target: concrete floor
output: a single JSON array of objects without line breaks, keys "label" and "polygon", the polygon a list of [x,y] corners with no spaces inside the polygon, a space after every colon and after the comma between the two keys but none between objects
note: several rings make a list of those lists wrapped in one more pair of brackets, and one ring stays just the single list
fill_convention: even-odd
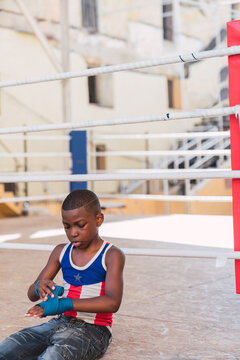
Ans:
[{"label": "concrete floor", "polygon": [[[240,298],[235,293],[234,262],[229,260],[224,267],[216,267],[216,260],[201,259],[167,258],[126,255],[124,298],[119,312],[114,315],[113,340],[103,360],[134,360],[138,359],[165,360],[221,360],[240,359],[240,349],[238,336],[240,332]],[[0,248],[0,278],[1,282],[0,305],[2,310],[0,320],[0,340],[23,327],[38,323],[46,320],[24,318],[24,313],[31,305],[26,296],[26,290],[45,264],[49,255],[49,251],[17,250]],[[63,236],[35,239],[30,238],[32,233],[39,230],[61,227],[60,217],[43,217],[4,219],[0,220],[0,234],[20,233],[21,237],[16,240],[8,241],[14,243],[18,242],[30,244],[37,243],[54,245],[61,242],[67,242]],[[199,246],[178,244],[162,242],[126,239],[110,239],[113,243],[121,247],[165,248],[184,249],[204,249]],[[106,222],[115,220],[107,216]],[[59,275],[57,282],[62,283]],[[117,220],[126,220],[123,216]],[[222,251],[215,247],[214,251]]]}]

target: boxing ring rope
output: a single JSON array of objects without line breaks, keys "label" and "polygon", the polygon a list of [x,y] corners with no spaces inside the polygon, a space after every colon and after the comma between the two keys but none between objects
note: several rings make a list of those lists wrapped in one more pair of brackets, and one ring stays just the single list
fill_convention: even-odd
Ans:
[{"label": "boxing ring rope", "polygon": [[[226,251],[206,251],[198,250],[196,251],[192,250],[170,249],[160,249],[138,248],[121,248],[123,252],[127,255],[140,256],[147,256],[168,257],[195,258],[216,259],[216,267],[224,266],[228,259],[240,259],[240,252]],[[39,244],[13,243],[6,243],[2,242],[4,243],[0,243],[0,248],[5,249],[33,250],[44,251],[52,251],[56,245]]]},{"label": "boxing ring rope", "polygon": [[30,153],[31,152],[26,153],[22,153],[18,152],[20,153],[1,153],[1,157],[4,158],[18,157],[19,158],[28,158],[45,157],[71,157],[71,153],[67,152],[48,152]]},{"label": "boxing ring rope", "polygon": [[0,141],[1,140],[35,140],[44,141],[42,140],[60,141],[64,140],[68,141],[72,138],[68,135],[29,135],[1,135]]},{"label": "boxing ring rope", "polygon": [[[166,201],[189,202],[219,202],[228,203],[232,202],[232,196],[199,196],[177,195],[150,195],[138,194],[128,195],[124,194],[120,195],[112,194],[100,194],[98,198],[105,199],[136,199],[143,200]],[[3,203],[23,202],[27,201],[29,202],[34,201],[55,200],[53,199],[59,200],[63,200],[68,194],[53,194],[51,195],[29,196],[22,197],[0,198],[0,204]]]},{"label": "boxing ring rope", "polygon": [[199,61],[205,59],[217,57],[227,56],[240,54],[240,46],[232,46],[227,48],[221,49],[204,51],[200,52],[194,52],[186,54],[181,55],[177,55],[169,57],[165,57],[158,59],[135,62],[117,65],[99,67],[78,71],[61,73],[44,76],[14,80],[0,81],[0,88],[23,85],[39,83],[59,80],[63,80],[82,77],[89,76],[93,76],[105,74],[122,71],[133,70],[171,64],[184,63]]},{"label": "boxing ring rope", "polygon": [[240,105],[236,105],[231,107],[208,109],[201,109],[185,112],[167,113],[162,115],[158,115],[142,116],[125,118],[109,119],[88,121],[53,124],[26,126],[6,128],[0,128],[0,136],[3,134],[12,134],[28,132],[36,132],[43,131],[60,130],[79,129],[83,129],[102,126],[123,125],[129,124],[144,123],[158,121],[181,120],[186,119],[197,118],[201,117],[204,118],[208,118],[222,116],[234,115],[239,118],[240,110]]},{"label": "boxing ring rope", "polygon": [[[135,151],[119,151],[89,152],[89,156],[93,157],[110,156],[146,156],[150,157],[155,156],[161,157],[182,156],[190,157],[193,156],[221,156],[219,155],[230,156],[232,152],[228,149],[214,149],[212,150],[155,150],[143,151],[139,150]],[[25,158],[48,157],[71,157],[71,153],[67,152],[54,152],[26,153],[22,153],[2,153],[0,157],[5,158],[18,157]]]},{"label": "boxing ring rope", "polygon": [[108,151],[90,152],[89,155],[93,157],[112,156],[142,156],[146,157],[146,156],[150,157],[155,156],[161,157],[182,156],[186,157],[197,156],[216,156],[220,155],[225,156],[230,156],[232,152],[228,149],[214,149],[212,150],[153,150],[143,151],[139,150],[135,151],[134,150],[130,151]]},{"label": "boxing ring rope", "polygon": [[10,203],[15,202],[13,203],[20,202],[24,202],[28,201],[28,202],[32,201],[36,201],[53,200],[62,200],[67,196],[67,192],[66,194],[53,194],[49,195],[31,196],[16,197],[6,198],[0,198],[0,204],[3,203]]},{"label": "boxing ring rope", "polygon": [[[124,194],[120,195],[116,194],[101,194],[98,196],[102,199],[135,199],[144,200],[165,201],[174,201],[183,202],[187,201],[188,202],[225,202],[227,203],[232,202],[232,196],[199,196],[177,195],[152,195],[146,194],[148,195],[142,194]],[[0,201],[1,203],[1,198]]]},{"label": "boxing ring rope", "polygon": [[229,138],[230,136],[230,131],[212,131],[210,132],[200,132],[174,133],[170,133],[148,134],[100,134],[102,135],[97,134],[90,137],[92,141],[97,140],[121,140],[119,139],[128,140],[149,139],[171,139],[169,138],[178,139],[189,139],[198,138],[202,139],[207,138]]},{"label": "boxing ring rope", "polygon": [[69,182],[102,181],[125,180],[166,180],[179,179],[183,180],[188,179],[240,179],[240,170],[232,170],[228,169],[224,170],[220,169],[213,169],[207,170],[195,169],[189,170],[183,169],[179,170],[173,169],[169,170],[153,169],[147,169],[143,171],[137,170],[133,173],[125,173],[118,172],[106,174],[84,174],[62,175],[49,176],[45,175],[39,176],[14,176],[0,175],[0,183],[23,182]]},{"label": "boxing ring rope", "polygon": [[67,152],[49,152],[31,153],[22,153],[18,152],[20,153],[2,153],[1,156],[3,158],[9,158],[13,157],[24,158],[28,158],[45,157],[71,157],[71,153]]}]

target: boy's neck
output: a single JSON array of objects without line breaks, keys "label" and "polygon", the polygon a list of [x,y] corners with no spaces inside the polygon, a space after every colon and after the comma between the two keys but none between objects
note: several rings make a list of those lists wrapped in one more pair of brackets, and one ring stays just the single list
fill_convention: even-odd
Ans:
[{"label": "boy's neck", "polygon": [[88,254],[97,253],[97,252],[101,247],[104,242],[99,236],[91,243],[90,243],[88,247],[84,248],[77,248],[73,247],[74,252],[75,251],[79,251],[77,252],[82,253]]}]

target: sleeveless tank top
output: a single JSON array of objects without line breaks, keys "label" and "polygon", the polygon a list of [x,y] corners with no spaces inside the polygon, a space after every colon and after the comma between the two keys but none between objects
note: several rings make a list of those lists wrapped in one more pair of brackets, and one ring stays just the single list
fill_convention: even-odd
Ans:
[{"label": "sleeveless tank top", "polygon": [[[80,267],[75,265],[72,260],[72,252],[73,246],[71,243],[65,245],[60,255],[59,261],[60,261],[62,269],[64,292],[63,297],[66,297],[78,299],[85,299],[105,295],[105,282],[106,272],[105,257],[106,253],[113,244],[104,241],[101,247],[92,259],[84,266]],[[108,326],[112,326],[112,313],[92,313],[72,311],[68,311],[63,314],[65,315],[80,319],[92,324]]]}]

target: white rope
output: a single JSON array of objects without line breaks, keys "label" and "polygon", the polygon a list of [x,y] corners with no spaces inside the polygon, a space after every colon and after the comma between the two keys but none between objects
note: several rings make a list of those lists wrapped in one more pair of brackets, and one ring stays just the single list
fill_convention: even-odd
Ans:
[{"label": "white rope", "polygon": [[[139,194],[127,195],[123,194],[121,195],[109,194],[103,194],[98,196],[101,199],[132,199],[161,201],[192,202],[221,202],[228,203],[232,202],[232,196],[198,196],[176,195],[149,195]],[[54,200],[61,200],[65,198],[68,194],[53,194],[51,195],[27,196],[21,197],[1,198],[0,203],[12,203],[37,201]]]},{"label": "white rope", "polygon": [[5,176],[30,176],[34,175],[38,176],[45,175],[58,175],[71,174],[73,173],[69,170],[48,170],[44,171],[23,171],[11,172],[13,171],[5,172],[1,173]]},{"label": "white rope", "polygon": [[[127,255],[144,256],[172,257],[187,258],[205,258],[221,260],[234,259],[240,259],[240,252],[229,250],[231,251],[214,251],[192,250],[170,249],[161,249],[139,248],[121,248],[123,252]],[[0,243],[0,248],[5,249],[31,250],[42,251],[52,251],[56,245],[40,244],[18,243],[11,243],[7,242],[5,243]]]},{"label": "white rope", "polygon": [[240,170],[229,170],[215,169],[203,170],[199,169],[185,170],[186,169],[177,170],[173,169],[169,170],[155,170],[149,169],[148,173],[144,173],[140,171],[136,171],[134,174],[130,173],[94,174],[82,174],[51,176],[3,176],[5,175],[0,176],[0,183],[25,182],[70,182],[93,181],[134,180],[145,180],[190,179],[233,179],[240,178]]},{"label": "white rope", "polygon": [[28,126],[5,128],[0,128],[0,134],[12,134],[17,133],[45,131],[56,130],[79,129],[84,129],[93,127],[106,126],[119,125],[141,123],[160,121],[176,120],[194,118],[208,118],[220,116],[226,116],[234,114],[237,116],[240,112],[240,104],[232,107],[219,108],[207,109],[199,109],[187,112],[167,113],[163,115],[155,115],[124,118],[110,119],[98,120],[79,122],[74,122],[55,124],[48,124],[42,125]]},{"label": "white rope", "polygon": [[228,48],[213,50],[200,52],[196,52],[157,59],[136,62],[102,67],[94,68],[73,72],[69,72],[54,74],[46,76],[35,77],[31,78],[25,78],[17,80],[13,80],[3,81],[0,82],[0,88],[22,85],[38,83],[51,81],[62,80],[87,76],[93,76],[121,71],[134,70],[151,67],[169,64],[184,63],[190,62],[197,61],[209,58],[227,56],[233,55],[240,54],[240,46],[233,46]]},{"label": "white rope", "polygon": [[149,139],[166,139],[171,138],[178,139],[209,138],[229,138],[230,136],[230,131],[225,131],[213,132],[204,131],[206,132],[199,132],[177,133],[163,133],[155,134],[157,133],[151,134],[105,134],[99,135],[97,134],[89,137],[94,141],[97,140],[117,140],[124,139],[128,140]]},{"label": "white rope", "polygon": [[221,252],[212,251],[192,250],[170,249],[158,249],[138,248],[122,248],[122,250],[125,254],[130,255],[154,256],[165,257],[169,257],[192,258],[203,258],[224,259],[240,259],[240,252],[227,251]]},{"label": "white rope", "polygon": [[99,194],[99,198],[102,199],[133,199],[144,200],[169,201],[186,202],[184,201],[191,202],[224,202],[228,203],[232,202],[232,196],[199,196],[177,195],[154,195],[136,194],[132,194],[128,195],[124,194]]},{"label": "white rope", "polygon": [[0,140],[38,140],[42,141],[47,140],[59,141],[65,140],[69,141],[71,138],[71,136],[65,135],[13,135],[9,134],[11,135],[1,135]]},{"label": "white rope", "polygon": [[71,153],[59,152],[47,152],[33,153],[27,152],[29,153],[1,153],[1,158],[9,158],[13,157],[22,158],[28,158],[45,157],[71,157]]},{"label": "white rope", "polygon": [[147,157],[156,156],[162,156],[160,157],[169,156],[215,156],[220,155],[229,156],[231,155],[231,151],[227,149],[215,149],[213,150],[160,150],[138,151],[115,151],[95,152],[91,152],[90,151],[89,156],[97,157],[110,156],[149,156]]},{"label": "white rope", "polygon": [[31,196],[17,197],[5,198],[1,198],[0,200],[0,204],[3,203],[12,203],[25,202],[36,201],[55,200],[62,200],[68,195],[66,194],[52,194],[54,195],[49,195]]}]

